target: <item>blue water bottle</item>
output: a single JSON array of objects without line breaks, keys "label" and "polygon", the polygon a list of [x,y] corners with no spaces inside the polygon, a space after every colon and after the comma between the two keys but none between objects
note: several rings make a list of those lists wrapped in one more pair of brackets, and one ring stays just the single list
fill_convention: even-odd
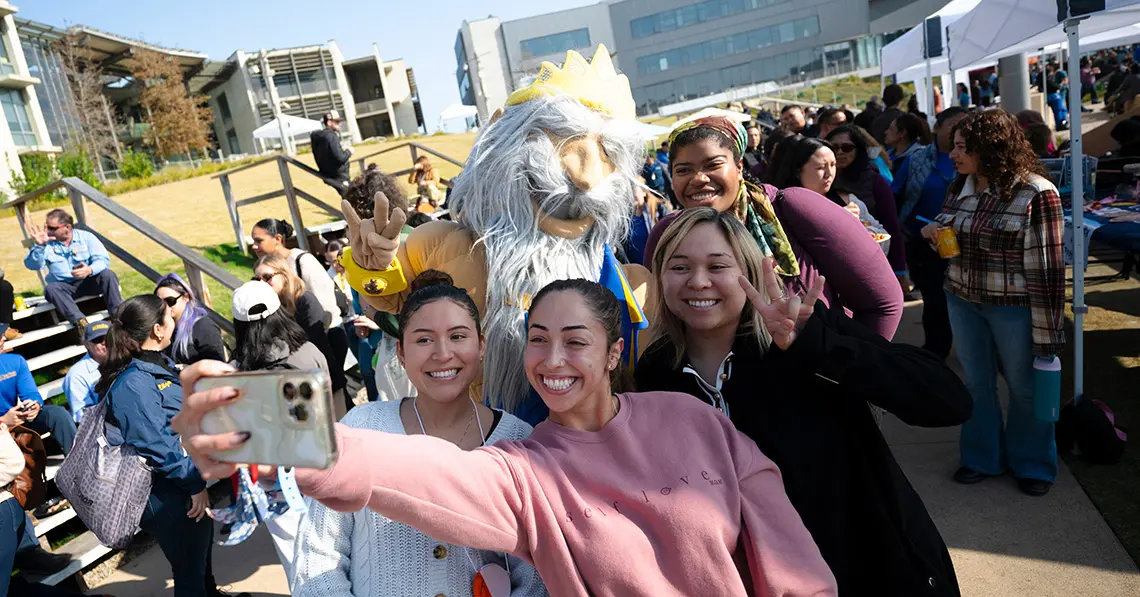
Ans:
[{"label": "blue water bottle", "polygon": [[1049,357],[1037,357],[1034,361],[1034,377],[1035,381],[1034,404],[1035,417],[1041,422],[1055,422],[1059,419],[1061,379],[1061,361],[1056,355]]}]

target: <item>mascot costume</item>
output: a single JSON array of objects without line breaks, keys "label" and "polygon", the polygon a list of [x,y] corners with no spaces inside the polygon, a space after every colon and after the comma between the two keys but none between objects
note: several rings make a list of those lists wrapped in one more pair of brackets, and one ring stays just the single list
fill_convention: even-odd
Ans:
[{"label": "mascot costume", "polygon": [[351,244],[341,257],[349,282],[369,304],[382,311],[397,313],[408,294],[411,280],[426,270],[442,270],[470,294],[482,313],[486,347],[481,394],[494,404],[534,424],[546,417],[545,406],[531,388],[524,370],[525,320],[531,297],[552,280],[582,278],[597,281],[609,288],[626,307],[624,319],[626,362],[632,368],[638,356],[637,335],[648,324],[642,305],[649,305],[649,272],[641,266],[618,264],[612,249],[625,239],[634,205],[633,185],[643,159],[644,142],[627,78],[616,73],[607,49],[600,44],[590,64],[577,52],[569,51],[561,68],[545,61],[534,83],[513,93],[476,141],[461,174],[455,180],[449,206],[456,221],[436,221],[419,226],[401,243],[398,238],[406,217],[399,209],[390,214],[386,197],[376,194],[373,217],[362,221],[348,202],[343,204]]}]

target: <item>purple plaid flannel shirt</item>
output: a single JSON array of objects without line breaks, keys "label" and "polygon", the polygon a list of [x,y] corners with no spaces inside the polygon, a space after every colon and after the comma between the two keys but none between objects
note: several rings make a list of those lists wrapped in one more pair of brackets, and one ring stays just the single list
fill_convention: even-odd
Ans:
[{"label": "purple plaid flannel shirt", "polygon": [[990,188],[976,193],[974,176],[969,176],[958,195],[949,194],[937,219],[941,224],[951,226],[957,233],[961,254],[950,260],[945,287],[951,293],[970,302],[1007,306],[1028,306],[1031,312],[1033,352],[1037,357],[1058,354],[1064,342],[1063,330],[1065,286],[1065,267],[1063,257],[1063,210],[1057,189],[1049,180],[1035,175],[1027,175],[1019,181],[1010,197],[1002,197]]}]

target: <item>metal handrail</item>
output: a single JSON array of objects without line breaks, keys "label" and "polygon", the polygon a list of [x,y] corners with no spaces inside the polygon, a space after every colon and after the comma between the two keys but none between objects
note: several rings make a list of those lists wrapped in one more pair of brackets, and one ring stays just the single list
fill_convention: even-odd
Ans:
[{"label": "metal handrail", "polygon": [[[155,283],[163,274],[158,272],[126,250],[92,228],[88,222],[86,200],[101,208],[180,258],[186,268],[188,282],[215,321],[229,332],[233,332],[233,323],[209,307],[203,274],[215,279],[224,287],[232,291],[241,285],[243,281],[111,199],[85,182],[75,177],[67,177],[52,183],[7,203],[3,207],[14,207],[25,239],[30,238],[28,231],[29,212],[26,201],[60,189],[67,189],[75,215],[77,227],[95,234],[105,244],[108,251]],[[41,284],[46,282],[39,271]]]}]

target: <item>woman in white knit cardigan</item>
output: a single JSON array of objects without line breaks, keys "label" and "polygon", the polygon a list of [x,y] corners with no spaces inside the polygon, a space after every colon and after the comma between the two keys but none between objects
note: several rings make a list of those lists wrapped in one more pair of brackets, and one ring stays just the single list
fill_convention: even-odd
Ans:
[{"label": "woman in white knit cardigan", "polygon": [[[509,595],[516,597],[544,596],[548,594],[535,568],[516,557],[439,542],[411,527],[390,520],[368,509],[351,514],[339,513],[309,499],[309,510],[302,522],[296,545],[292,590],[294,597],[323,597],[327,596],[382,597],[442,595],[449,597],[472,597],[477,571],[493,587],[494,577],[509,578]],[[451,285],[450,277],[438,272],[424,272],[412,284],[414,289],[399,315],[400,342],[397,353],[419,395],[399,401],[375,402],[356,407],[341,421],[348,426],[408,434],[423,434],[443,438],[468,451],[501,439],[516,440],[529,436],[532,427],[511,415],[472,401],[469,387],[478,374],[484,346],[476,307],[466,292]],[[505,579],[502,588],[489,593],[495,597],[507,596]]]}]

